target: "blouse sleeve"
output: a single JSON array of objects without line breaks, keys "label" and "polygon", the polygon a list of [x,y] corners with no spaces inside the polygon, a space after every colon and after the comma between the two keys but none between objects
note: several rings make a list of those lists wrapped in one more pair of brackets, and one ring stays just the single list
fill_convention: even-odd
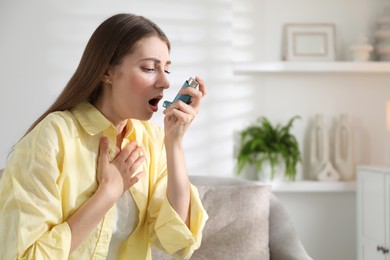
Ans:
[{"label": "blouse sleeve", "polygon": [[61,203],[61,193],[57,184],[60,173],[60,164],[58,159],[60,142],[55,130],[50,126],[42,122],[38,126],[17,144],[4,173],[0,186],[1,193],[0,200],[0,243],[5,250],[0,250],[0,259],[68,259],[71,240],[71,232],[67,222],[63,219]]},{"label": "blouse sleeve", "polygon": [[167,184],[167,173],[165,148],[162,144],[162,147],[158,170],[158,176],[157,180],[152,188],[151,200],[148,209],[148,218],[149,236],[153,245],[161,250],[166,251],[168,254],[173,255],[181,259],[189,259],[195,250],[200,246],[202,238],[202,232],[208,217],[199,197],[198,191],[196,187],[191,184],[190,201],[190,229],[186,225],[170,204],[166,194]]}]

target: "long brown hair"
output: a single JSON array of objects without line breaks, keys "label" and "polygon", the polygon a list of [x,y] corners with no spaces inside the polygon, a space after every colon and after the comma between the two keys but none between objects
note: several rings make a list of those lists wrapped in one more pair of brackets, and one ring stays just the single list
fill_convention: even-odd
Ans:
[{"label": "long brown hair", "polygon": [[50,107],[30,126],[25,135],[29,133],[33,128],[51,112],[68,110],[73,108],[82,102],[87,101],[94,103],[100,95],[102,86],[101,78],[109,65],[116,65],[120,64],[124,56],[132,52],[137,42],[142,39],[153,35],[157,36],[167,44],[170,51],[170,42],[165,34],[155,23],[144,17],[131,14],[117,14],[107,19],[95,30],[87,44],[79,64],[75,72],[61,93]]}]

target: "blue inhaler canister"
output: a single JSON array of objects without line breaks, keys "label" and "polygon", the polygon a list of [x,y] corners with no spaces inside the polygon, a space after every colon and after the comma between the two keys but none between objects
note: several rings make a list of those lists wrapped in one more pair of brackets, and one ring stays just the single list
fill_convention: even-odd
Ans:
[{"label": "blue inhaler canister", "polygon": [[[164,101],[163,106],[163,107],[167,108],[173,103],[179,100],[183,101],[184,102],[187,104],[189,104],[191,100],[191,96],[187,94],[181,95],[183,94],[178,93],[172,102],[168,101]],[[199,85],[199,83],[193,78],[191,77],[187,80],[186,80],[181,88],[182,89],[189,87],[197,88]]]}]

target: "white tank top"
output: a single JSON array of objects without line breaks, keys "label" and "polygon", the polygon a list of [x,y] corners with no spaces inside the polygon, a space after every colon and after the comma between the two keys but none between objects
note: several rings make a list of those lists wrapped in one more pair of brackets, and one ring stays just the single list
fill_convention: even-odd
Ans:
[{"label": "white tank top", "polygon": [[116,220],[113,229],[112,237],[110,242],[108,251],[107,260],[116,260],[118,255],[119,246],[133,231],[137,222],[138,218],[138,209],[135,204],[134,200],[130,192],[131,191],[125,191],[116,203],[117,210],[116,211]]}]

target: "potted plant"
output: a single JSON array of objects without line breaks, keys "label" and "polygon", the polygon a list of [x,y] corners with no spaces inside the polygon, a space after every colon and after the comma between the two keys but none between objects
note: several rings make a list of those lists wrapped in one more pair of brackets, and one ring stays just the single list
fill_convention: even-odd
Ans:
[{"label": "potted plant", "polygon": [[274,127],[266,117],[259,117],[255,123],[250,125],[241,132],[240,144],[237,156],[237,173],[240,174],[246,165],[247,166],[254,165],[258,172],[260,172],[264,163],[268,161],[271,168],[271,180],[275,177],[275,167],[279,164],[284,163],[285,169],[285,176],[287,180],[295,180],[297,171],[296,172],[296,167],[301,158],[299,147],[295,136],[291,134],[290,130],[295,120],[301,117],[295,116],[288,121],[289,122],[285,126],[278,124]]}]

